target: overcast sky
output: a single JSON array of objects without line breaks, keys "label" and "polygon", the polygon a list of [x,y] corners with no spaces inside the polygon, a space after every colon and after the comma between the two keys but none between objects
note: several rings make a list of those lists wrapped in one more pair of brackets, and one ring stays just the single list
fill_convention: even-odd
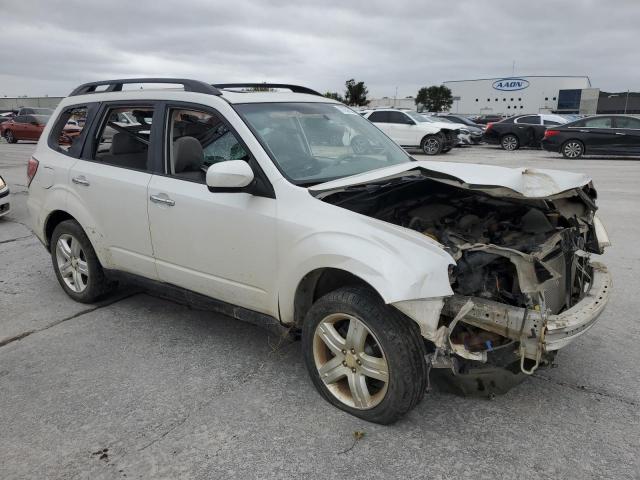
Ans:
[{"label": "overcast sky", "polygon": [[399,97],[414,95],[419,87],[450,80],[510,76],[515,61],[515,75],[589,75],[593,86],[609,91],[640,90],[640,0],[500,0],[360,1],[338,0],[240,0],[230,1],[200,0],[161,1],[19,0],[1,3],[0,96],[33,95],[64,95],[81,82],[101,79],[144,76],[185,76],[212,82],[261,81],[300,83],[322,91],[344,91],[344,81],[350,78],[366,81],[371,97],[393,96],[397,85]]}]

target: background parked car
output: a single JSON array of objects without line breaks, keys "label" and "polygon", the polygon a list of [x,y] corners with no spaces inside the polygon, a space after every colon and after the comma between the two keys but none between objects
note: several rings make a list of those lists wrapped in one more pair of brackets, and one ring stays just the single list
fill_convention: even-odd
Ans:
[{"label": "background parked car", "polygon": [[558,126],[567,123],[567,119],[559,115],[547,114],[538,114],[534,115],[523,115],[508,118],[496,123],[488,123],[483,138],[487,143],[500,144],[504,150],[515,150],[521,147],[539,147],[547,127],[552,126]]},{"label": "background parked car", "polygon": [[[46,124],[50,117],[47,115],[16,115],[16,116],[0,124],[0,136],[4,137],[8,143],[15,143],[20,140],[38,140]],[[75,125],[71,125],[67,124],[63,131],[70,138],[82,129]]]},{"label": "background parked car", "polygon": [[426,155],[434,155],[450,151],[458,142],[459,128],[454,124],[445,124],[430,120],[425,116],[413,111],[393,109],[378,109],[364,113],[364,117],[374,123],[395,142],[405,148],[421,148]]},{"label": "background parked car", "polygon": [[498,122],[504,119],[505,118],[501,115],[493,114],[489,114],[485,115],[481,115],[471,119],[477,124],[485,124],[485,125],[491,122]]},{"label": "background parked car", "polygon": [[22,107],[17,111],[16,115],[44,115],[49,116],[53,114],[53,109],[49,108],[31,107]]},{"label": "background parked car", "polygon": [[550,128],[546,131],[541,146],[546,150],[560,153],[566,158],[575,159],[587,154],[636,155],[640,155],[640,119],[632,116],[616,115],[609,115],[605,116],[597,116],[581,119],[561,126]]},{"label": "background parked car", "polygon": [[460,144],[473,145],[481,144],[484,129],[467,119],[467,122],[459,121],[457,117],[446,115],[429,116],[430,119],[441,122],[448,122],[456,124],[460,127],[459,139],[461,140]]},{"label": "background parked car", "polygon": [[0,175],[0,218],[10,212],[10,192],[8,186],[4,180]]}]

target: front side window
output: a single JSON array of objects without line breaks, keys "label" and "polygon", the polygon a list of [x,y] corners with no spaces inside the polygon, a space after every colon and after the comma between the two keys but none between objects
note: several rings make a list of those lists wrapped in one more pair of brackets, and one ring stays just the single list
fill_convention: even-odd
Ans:
[{"label": "front side window", "polygon": [[407,162],[412,160],[402,149],[368,121],[344,105],[317,103],[257,103],[236,105],[236,109],[254,132],[282,173],[295,184],[308,185],[348,176],[388,166]]},{"label": "front side window", "polygon": [[401,112],[399,112],[392,111],[388,113],[390,118],[389,123],[398,124],[414,124],[414,123],[408,116]]},{"label": "front side window", "polygon": [[616,117],[615,122],[616,120],[616,127],[619,128],[636,129],[640,129],[640,119],[636,118],[628,117]]},{"label": "front side window", "polygon": [[[152,121],[154,109],[150,106],[136,106],[134,107],[115,107],[107,109],[100,124],[95,143],[96,147],[91,158],[96,161],[120,167],[148,171],[148,155]],[[123,121],[124,117],[128,118],[132,121]]]},{"label": "front side window", "polygon": [[[80,145],[72,149],[80,140],[80,136],[83,131],[88,111],[88,109],[85,105],[80,107],[71,107],[63,111],[58,118],[55,125],[52,130],[49,142],[51,146],[61,152],[72,155],[77,158],[80,152]],[[46,124],[49,120],[49,116],[37,114],[31,116],[37,121]]]},{"label": "front side window", "polygon": [[585,119],[582,126],[589,128],[612,128],[612,117],[595,117],[593,118]]},{"label": "front side window", "polygon": [[178,178],[204,183],[206,179],[206,170],[211,164],[232,160],[242,160],[249,161],[249,154],[236,135],[216,113],[176,108],[169,109],[167,132],[169,132],[167,140],[167,169],[169,174]]}]

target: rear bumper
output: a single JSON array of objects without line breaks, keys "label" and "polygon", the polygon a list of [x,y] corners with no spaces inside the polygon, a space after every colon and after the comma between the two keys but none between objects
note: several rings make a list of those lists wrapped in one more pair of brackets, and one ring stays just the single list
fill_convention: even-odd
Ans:
[{"label": "rear bumper", "polygon": [[0,189],[0,217],[1,217],[9,213],[10,209],[10,195],[9,197],[10,192],[8,187],[4,187],[6,188]]},{"label": "rear bumper", "polygon": [[594,325],[607,304],[611,293],[612,283],[611,275],[603,264],[593,263],[593,281],[590,290],[579,303],[561,313],[544,318],[540,311],[530,310],[476,297],[468,297],[455,295],[446,299],[443,311],[450,315],[454,316],[464,307],[471,302],[469,311],[462,316],[461,321],[520,342],[522,355],[533,360],[539,360],[543,353],[557,351],[575,340]]},{"label": "rear bumper", "polygon": [[543,139],[541,142],[541,146],[544,150],[556,153],[560,153],[560,144],[546,140]]}]

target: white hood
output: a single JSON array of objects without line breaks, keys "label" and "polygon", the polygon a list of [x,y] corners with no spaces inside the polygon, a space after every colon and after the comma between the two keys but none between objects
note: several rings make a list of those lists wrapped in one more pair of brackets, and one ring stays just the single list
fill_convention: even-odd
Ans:
[{"label": "white hood", "polygon": [[349,187],[409,176],[423,176],[434,180],[472,190],[482,191],[493,196],[517,198],[546,199],[550,197],[563,196],[568,192],[580,189],[591,182],[591,178],[586,175],[556,170],[523,168],[510,168],[497,166],[462,163],[429,161],[414,161],[382,168],[309,187],[311,193],[320,198],[344,190]]}]

